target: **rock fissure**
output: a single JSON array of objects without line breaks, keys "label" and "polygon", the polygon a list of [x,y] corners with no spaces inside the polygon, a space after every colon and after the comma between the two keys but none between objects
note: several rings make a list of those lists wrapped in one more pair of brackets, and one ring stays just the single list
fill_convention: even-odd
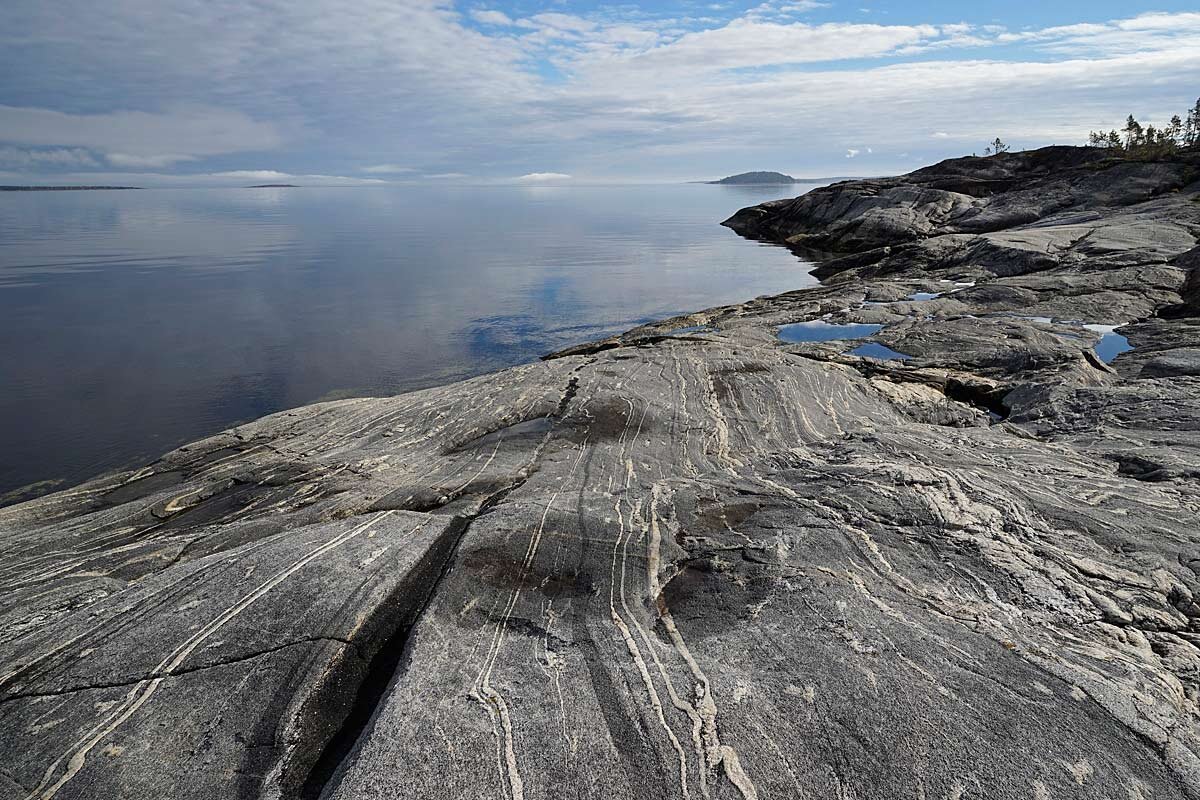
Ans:
[{"label": "rock fissure", "polygon": [[313,636],[288,642],[254,652],[221,659],[189,667],[180,667],[169,671],[153,672],[135,678],[119,679],[113,681],[71,685],[51,690],[23,692],[19,690],[5,693],[0,699],[0,705],[14,701],[32,698],[48,698],[88,691],[130,687],[160,678],[170,678],[187,676],[193,673],[229,666],[269,656],[290,648],[314,643],[327,642],[344,645],[357,649],[356,644],[350,640],[329,636]]}]

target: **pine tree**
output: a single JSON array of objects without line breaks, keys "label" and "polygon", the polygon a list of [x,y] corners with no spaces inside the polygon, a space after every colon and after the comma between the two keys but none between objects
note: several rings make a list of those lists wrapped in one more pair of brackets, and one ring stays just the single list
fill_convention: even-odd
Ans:
[{"label": "pine tree", "polygon": [[993,154],[998,155],[1005,152],[1008,152],[1010,148],[1007,144],[1003,143],[1001,139],[998,136],[991,144],[989,149]]},{"label": "pine tree", "polygon": [[1192,146],[1200,143],[1200,99],[1198,99],[1194,107],[1188,111],[1186,121],[1184,126],[1183,143],[1188,146]]},{"label": "pine tree", "polygon": [[1178,145],[1182,143],[1182,135],[1183,123],[1179,115],[1173,115],[1169,124],[1164,132],[1167,139],[1174,145]]},{"label": "pine tree", "polygon": [[1131,113],[1127,118],[1126,124],[1124,128],[1125,138],[1125,145],[1127,150],[1132,150],[1144,143],[1144,132],[1142,126],[1137,121]]}]

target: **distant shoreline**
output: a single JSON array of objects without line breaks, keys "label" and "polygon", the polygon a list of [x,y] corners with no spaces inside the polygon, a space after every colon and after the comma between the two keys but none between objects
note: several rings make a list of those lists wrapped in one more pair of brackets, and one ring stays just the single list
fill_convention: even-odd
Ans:
[{"label": "distant shoreline", "polygon": [[71,185],[57,186],[30,186],[4,185],[0,187],[0,191],[16,192],[25,191],[85,191],[108,190],[133,190],[140,189],[143,187],[127,186],[107,186],[101,185],[97,186],[81,185],[75,186]]},{"label": "distant shoreline", "polygon": [[[831,183],[849,180],[860,180],[870,176],[828,176],[826,177],[815,177],[793,178],[789,180],[778,179],[768,180],[735,180],[728,178],[717,180],[704,180],[688,181],[687,184],[702,185],[714,185],[744,187],[769,186],[788,186],[800,184],[821,183]],[[730,176],[735,179],[740,176]]]}]

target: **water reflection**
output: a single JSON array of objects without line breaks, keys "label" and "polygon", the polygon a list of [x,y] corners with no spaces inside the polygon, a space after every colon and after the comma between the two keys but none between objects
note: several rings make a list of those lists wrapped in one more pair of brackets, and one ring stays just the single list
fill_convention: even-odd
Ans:
[{"label": "water reflection", "polygon": [[779,326],[778,335],[782,341],[795,343],[831,341],[862,338],[876,333],[884,327],[880,324],[864,323],[831,323],[820,320],[815,320]]},{"label": "water reflection", "polygon": [[335,395],[396,393],[503,367],[657,318],[815,283],[802,263],[785,250],[743,240],[717,224],[741,206],[781,195],[781,187],[754,189],[688,185],[651,187],[315,188],[14,194],[0,197],[0,453],[0,493],[43,479],[75,480],[151,458],[176,445],[260,415]]},{"label": "water reflection", "polygon": [[882,360],[909,360],[914,357],[897,351],[878,343],[869,342],[848,351],[849,355],[872,358]]}]

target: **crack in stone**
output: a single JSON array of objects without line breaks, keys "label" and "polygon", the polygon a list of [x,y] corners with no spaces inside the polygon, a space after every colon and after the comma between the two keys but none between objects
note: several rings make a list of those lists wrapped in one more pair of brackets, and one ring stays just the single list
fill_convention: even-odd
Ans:
[{"label": "crack in stone", "polygon": [[128,687],[159,678],[179,677],[198,672],[245,662],[267,656],[297,646],[320,642],[335,642],[352,648],[361,659],[357,645],[352,641],[332,636],[312,636],[295,640],[255,652],[191,667],[151,673],[137,678],[77,685],[46,691],[14,692],[0,698],[0,705],[24,699],[62,696],[86,691]]}]

